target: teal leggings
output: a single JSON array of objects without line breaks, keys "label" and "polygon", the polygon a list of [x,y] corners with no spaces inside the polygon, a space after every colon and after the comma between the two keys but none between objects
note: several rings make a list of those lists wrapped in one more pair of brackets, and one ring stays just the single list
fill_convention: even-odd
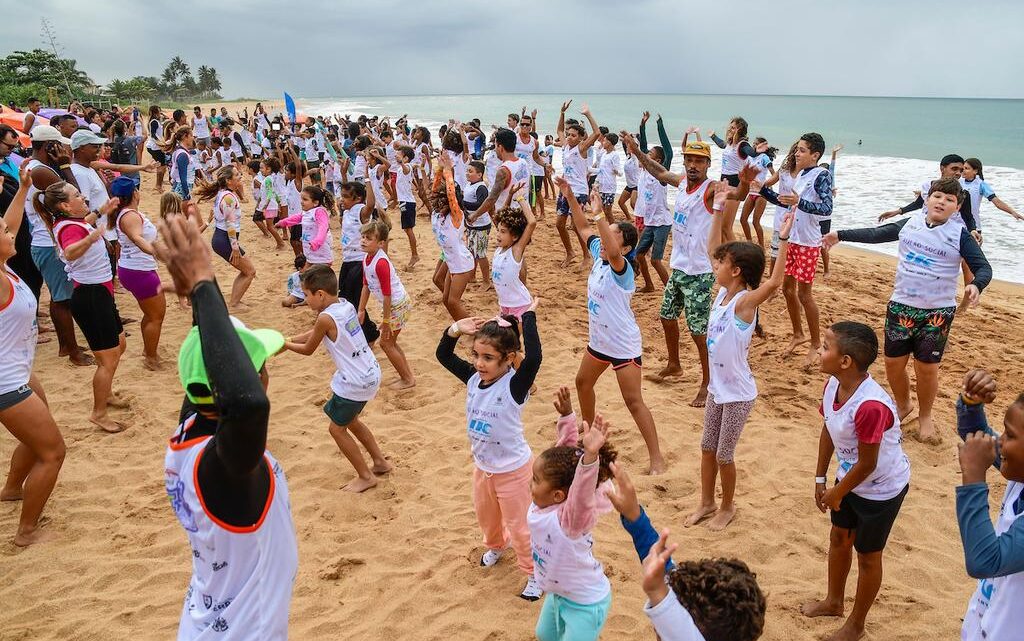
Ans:
[{"label": "teal leggings", "polygon": [[611,602],[611,592],[607,596],[596,604],[582,605],[563,597],[550,593],[546,595],[536,627],[536,636],[539,641],[596,641],[599,637],[604,625]]}]

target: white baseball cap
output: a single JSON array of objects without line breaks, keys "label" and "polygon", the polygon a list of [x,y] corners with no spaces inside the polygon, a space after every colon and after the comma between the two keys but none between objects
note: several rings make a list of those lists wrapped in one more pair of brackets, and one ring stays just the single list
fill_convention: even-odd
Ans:
[{"label": "white baseball cap", "polygon": [[71,144],[71,140],[61,135],[60,131],[55,127],[48,125],[38,125],[32,129],[30,136],[32,142],[43,142],[56,141],[65,144]]},{"label": "white baseball cap", "polygon": [[75,150],[83,146],[95,144],[101,145],[108,144],[109,140],[105,137],[99,135],[88,129],[79,129],[74,132],[70,140],[71,150]]}]

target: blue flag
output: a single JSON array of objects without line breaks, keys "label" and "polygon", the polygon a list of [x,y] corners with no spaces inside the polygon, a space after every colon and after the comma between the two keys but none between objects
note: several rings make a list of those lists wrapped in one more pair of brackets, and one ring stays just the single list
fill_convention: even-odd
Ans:
[{"label": "blue flag", "polygon": [[286,111],[289,117],[291,123],[293,127],[296,123],[296,108],[295,103],[292,97],[286,92],[284,94],[285,105]]}]

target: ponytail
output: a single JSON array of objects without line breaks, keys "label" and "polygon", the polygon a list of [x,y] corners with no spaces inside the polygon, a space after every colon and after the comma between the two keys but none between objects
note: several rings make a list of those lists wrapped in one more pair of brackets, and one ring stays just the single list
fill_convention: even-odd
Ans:
[{"label": "ponytail", "polygon": [[33,198],[33,205],[36,212],[44,222],[52,235],[56,219],[66,216],[59,208],[59,204],[70,200],[67,190],[68,183],[64,181],[58,181],[37,192]]},{"label": "ponytail", "polygon": [[[173,130],[173,134],[168,137],[168,129],[165,129],[165,139],[162,143],[158,143],[160,147],[166,154],[174,151],[180,143],[183,138],[192,133],[192,130],[188,127],[182,126]],[[169,123],[168,128],[171,126]]]},{"label": "ponytail", "polygon": [[964,163],[969,166],[976,171],[977,175],[979,179],[984,180],[983,171],[983,165],[979,158],[971,158],[965,159]]},{"label": "ponytail", "polygon": [[217,170],[215,174],[213,182],[197,182],[193,190],[193,195],[197,197],[199,201],[207,201],[212,199],[222,190],[229,190],[227,183],[234,178],[235,170],[234,165],[227,165]]},{"label": "ponytail", "polygon": [[335,204],[333,196],[330,192],[316,185],[305,186],[302,191],[308,194],[312,200],[332,213],[335,213]]}]

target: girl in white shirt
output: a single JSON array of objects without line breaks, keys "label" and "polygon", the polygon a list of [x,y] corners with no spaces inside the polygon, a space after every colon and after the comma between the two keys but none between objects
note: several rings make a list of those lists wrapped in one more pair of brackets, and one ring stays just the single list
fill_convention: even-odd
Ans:
[{"label": "girl in white shirt", "polygon": [[431,195],[432,217],[432,228],[436,240],[442,252],[442,258],[438,261],[433,279],[435,286],[442,292],[444,305],[453,319],[457,320],[467,317],[468,313],[462,303],[462,297],[475,269],[475,260],[463,241],[465,226],[464,217],[459,202],[460,191],[452,171],[452,161],[445,153],[441,157],[442,172],[439,176]]},{"label": "girl in white shirt", "polygon": [[37,337],[37,304],[33,292],[6,264],[16,254],[15,239],[23,220],[26,197],[32,184],[30,173],[24,164],[20,170],[19,188],[7,210],[0,219],[0,301],[7,301],[0,310],[0,421],[19,442],[12,454],[10,471],[0,495],[0,500],[22,500],[21,511],[14,543],[21,547],[44,541],[49,537],[39,527],[39,519],[54,486],[65,455],[65,445],[59,429],[50,413],[41,383],[32,373]]},{"label": "girl in white shirt", "polygon": [[525,283],[525,252],[538,221],[522,192],[516,194],[520,204],[520,210],[508,207],[497,212],[493,217],[496,225],[497,244],[491,264],[491,279],[497,296],[500,313],[521,318],[523,312],[528,309],[532,301],[532,297]]},{"label": "girl in white shirt", "polygon": [[[760,282],[765,266],[765,254],[761,247],[750,242],[736,241],[720,244],[725,216],[714,215],[709,234],[708,249],[717,282],[721,287],[711,308],[707,336],[710,379],[701,446],[701,503],[685,522],[688,527],[710,517],[709,528],[715,531],[722,530],[731,522],[736,510],[733,500],[737,476],[734,456],[737,443],[757,396],[757,387],[748,362],[749,347],[757,322],[758,307],[782,286],[789,233],[794,218],[791,212],[786,216],[780,231],[780,257],[768,281]],[[715,483],[720,473],[722,484],[722,501],[720,507],[715,501]]]}]

